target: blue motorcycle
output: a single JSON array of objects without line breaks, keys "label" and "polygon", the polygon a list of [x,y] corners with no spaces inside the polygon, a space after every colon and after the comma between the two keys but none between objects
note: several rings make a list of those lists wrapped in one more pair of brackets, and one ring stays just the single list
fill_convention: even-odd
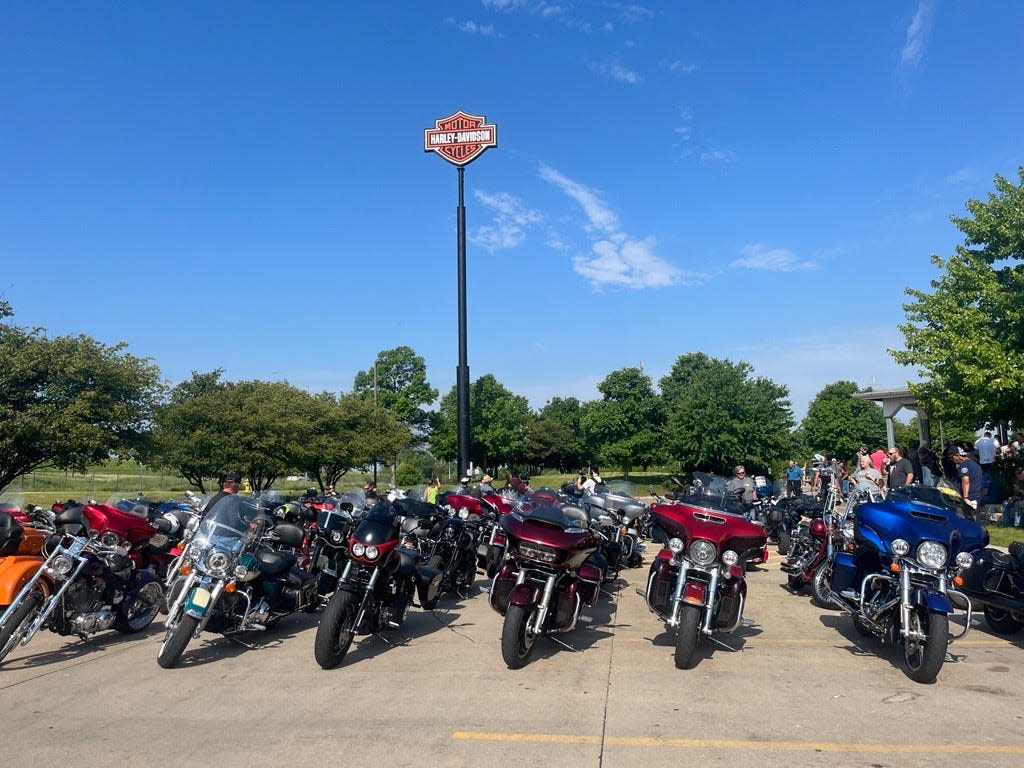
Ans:
[{"label": "blue motorcycle", "polygon": [[[855,552],[836,552],[831,583],[831,601],[850,612],[857,633],[903,646],[906,674],[920,684],[934,682],[944,662],[948,643],[965,635],[971,625],[972,607],[969,597],[953,587],[961,572],[973,564],[972,552],[984,548],[990,540],[986,528],[963,516],[959,508],[947,503],[939,490],[923,486],[909,486],[891,491],[885,501],[863,503],[857,508],[854,529]],[[963,630],[954,637],[949,634],[949,616],[954,610],[952,598],[967,611]]]}]

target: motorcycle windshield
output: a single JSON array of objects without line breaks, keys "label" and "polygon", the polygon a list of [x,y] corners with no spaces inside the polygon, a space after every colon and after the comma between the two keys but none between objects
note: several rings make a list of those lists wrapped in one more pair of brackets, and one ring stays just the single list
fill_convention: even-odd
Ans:
[{"label": "motorcycle windshield", "polygon": [[255,500],[233,494],[224,497],[217,502],[202,519],[193,541],[193,547],[197,550],[217,550],[236,557],[249,546],[258,542],[265,526],[265,519]]},{"label": "motorcycle windshield", "polygon": [[366,504],[366,497],[363,489],[345,491],[341,494],[337,502],[337,508],[356,514],[360,514],[364,509]]},{"label": "motorcycle windshield", "polygon": [[387,502],[379,502],[363,517],[355,531],[354,535],[357,540],[367,545],[378,545],[396,537],[395,519],[399,508]]},{"label": "motorcycle windshield", "polygon": [[636,484],[630,481],[622,480],[613,480],[606,483],[609,489],[610,493],[626,497],[637,498],[637,488]]}]

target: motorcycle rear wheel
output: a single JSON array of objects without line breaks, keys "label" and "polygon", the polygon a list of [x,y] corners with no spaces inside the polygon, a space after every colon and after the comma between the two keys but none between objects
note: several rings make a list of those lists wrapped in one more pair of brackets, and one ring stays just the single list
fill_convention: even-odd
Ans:
[{"label": "motorcycle rear wheel", "polygon": [[338,591],[333,596],[325,609],[317,630],[314,646],[315,659],[322,669],[334,668],[342,662],[350,647],[355,635],[355,623],[359,607],[359,603],[355,594],[347,591]]},{"label": "motorcycle rear wheel", "polygon": [[126,611],[119,614],[114,624],[114,630],[124,634],[129,634],[141,631],[150,625],[165,602],[163,592],[158,582],[152,581],[144,585],[130,598],[131,602]]},{"label": "motorcycle rear wheel", "polygon": [[675,652],[674,656],[675,666],[679,669],[690,669],[696,661],[696,652],[700,638],[700,621],[702,612],[701,608],[691,605],[683,605],[681,610],[680,621],[677,633]]},{"label": "motorcycle rear wheel", "polygon": [[0,662],[2,662],[24,636],[28,628],[39,612],[44,601],[44,594],[37,589],[29,593],[0,630]]},{"label": "motorcycle rear wheel", "polygon": [[509,669],[520,669],[528,663],[534,647],[537,635],[529,628],[537,609],[536,605],[532,604],[528,606],[509,605],[504,618],[501,640],[501,647],[503,659]]},{"label": "motorcycle rear wheel", "polygon": [[1010,611],[1005,610],[988,605],[983,608],[986,621],[993,630],[1002,634],[1015,634],[1024,628],[1024,623],[1015,618]]},{"label": "motorcycle rear wheel", "polygon": [[199,623],[198,619],[185,613],[176,625],[168,630],[158,653],[157,660],[160,667],[168,669],[176,665],[185,649],[192,638]]},{"label": "motorcycle rear wheel", "polygon": [[908,676],[913,680],[920,683],[929,683],[934,682],[944,662],[948,643],[949,628],[947,615],[936,611],[928,611],[925,618],[917,609],[910,613],[911,629],[919,630],[923,618],[927,623],[927,640],[923,643],[904,640],[904,655]]}]

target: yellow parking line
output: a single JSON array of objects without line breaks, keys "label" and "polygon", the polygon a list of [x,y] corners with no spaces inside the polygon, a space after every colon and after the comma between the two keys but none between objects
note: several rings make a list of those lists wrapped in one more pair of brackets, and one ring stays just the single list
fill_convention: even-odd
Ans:
[{"label": "yellow parking line", "polygon": [[[744,647],[751,648],[760,645],[797,645],[831,647],[840,647],[850,641],[841,637],[833,640],[804,638],[774,638],[746,637],[744,641]],[[957,640],[949,647],[953,649],[966,646],[987,647],[1014,647],[1013,641],[990,638],[992,639]],[[615,643],[637,643],[650,644],[651,640],[647,638],[637,637],[616,637]],[[722,637],[728,642],[728,635]]]},{"label": "yellow parking line", "polygon": [[[640,737],[620,737],[612,736],[604,738],[604,744],[612,746],[653,747],[667,747],[697,749],[743,750],[759,749],[768,750],[811,751],[822,752],[956,754],[976,753],[1024,755],[1024,744],[912,744],[872,743],[715,739],[683,739]],[[462,741],[521,742],[575,744],[600,744],[602,739],[597,736],[566,734],[456,731],[452,735],[453,740]]]}]

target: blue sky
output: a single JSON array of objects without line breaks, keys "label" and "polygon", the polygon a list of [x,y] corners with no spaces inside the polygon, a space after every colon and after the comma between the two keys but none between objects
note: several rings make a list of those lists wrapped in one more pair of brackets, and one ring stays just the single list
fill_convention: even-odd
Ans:
[{"label": "blue sky", "polygon": [[1013,177],[1024,160],[1024,4],[959,0],[834,3],[656,3],[469,0],[462,2],[202,2],[5,4],[0,36],[0,295],[13,304],[17,324],[45,326],[50,334],[83,333],[154,359],[171,384],[220,366],[229,379],[284,379],[313,391],[347,391],[380,350],[408,344],[426,359],[429,380],[444,393],[454,384],[457,361],[455,167],[422,150],[423,130],[460,108],[498,125],[499,144],[466,168],[470,377],[491,373],[538,408],[554,395],[597,398],[596,384],[614,369],[639,365],[658,382],[679,355],[695,351],[752,364],[754,371],[789,387],[798,420],[816,391],[837,379],[894,387],[915,376],[892,362],[885,349],[900,346],[905,287],[925,288],[937,274],[928,257],[949,254],[963,239],[948,217],[991,192],[994,174]]}]

